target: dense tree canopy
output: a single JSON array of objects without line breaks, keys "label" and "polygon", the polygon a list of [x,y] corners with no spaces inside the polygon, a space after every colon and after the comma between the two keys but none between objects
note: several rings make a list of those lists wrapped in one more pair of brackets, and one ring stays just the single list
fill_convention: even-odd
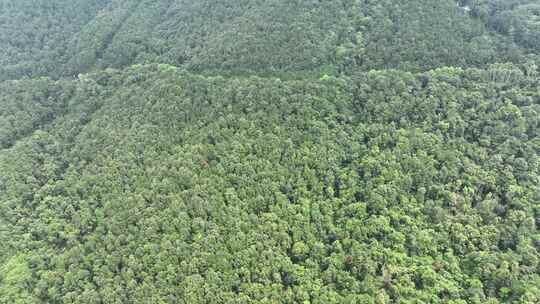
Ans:
[{"label": "dense tree canopy", "polygon": [[538,54],[540,28],[538,0],[470,0],[457,2],[453,0],[416,0],[402,1],[380,0],[295,1],[229,0],[79,0],[75,1],[55,0],[0,0],[0,75],[0,79],[15,79],[25,76],[70,76],[104,67],[120,68],[134,64],[165,63],[184,67],[194,72],[224,75],[254,73],[261,75],[297,76],[305,74],[337,74],[370,69],[397,68],[409,71],[423,71],[444,66],[483,67],[496,62],[507,61],[523,63],[528,55]]},{"label": "dense tree canopy", "polygon": [[[204,77],[188,74],[170,66],[137,66],[123,72],[109,70],[62,82],[39,80],[13,83],[5,88],[4,99],[20,101],[21,111],[1,116],[2,123],[32,114],[24,106],[52,98],[57,101],[58,117],[44,124],[36,113],[38,130],[29,136],[25,128],[3,135],[7,147],[0,152],[1,190],[4,255],[2,298],[19,297],[22,303],[121,303],[145,302],[160,303],[405,303],[409,301],[441,303],[535,303],[540,300],[539,163],[540,92],[537,78],[527,75],[521,66],[492,66],[486,70],[446,68],[419,74],[395,71],[375,71],[348,78],[328,78],[318,81],[281,81],[277,79]],[[27,86],[26,94],[21,96],[21,86]],[[58,98],[57,89],[68,93]]]},{"label": "dense tree canopy", "polygon": [[409,1],[225,0],[0,0],[0,303],[97,303],[254,303],[349,304],[430,303],[467,304],[540,304],[540,3],[536,0],[413,0]]}]

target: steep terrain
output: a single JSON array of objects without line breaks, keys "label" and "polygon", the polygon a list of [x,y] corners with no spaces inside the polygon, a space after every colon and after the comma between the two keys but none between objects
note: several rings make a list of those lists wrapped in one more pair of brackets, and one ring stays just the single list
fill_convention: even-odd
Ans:
[{"label": "steep terrain", "polygon": [[7,46],[0,51],[0,79],[15,79],[24,76],[70,76],[100,68],[111,67],[120,68],[134,64],[167,63],[201,73],[274,75],[294,77],[305,75],[349,73],[360,70],[395,68],[411,71],[423,71],[444,66],[481,67],[497,62],[524,62],[528,54],[538,54],[540,29],[538,21],[538,1],[456,3],[452,0],[373,1],[369,0],[307,1],[283,1],[243,0],[239,1],[207,0],[99,0],[87,1],[1,0],[0,9],[0,44]]}]

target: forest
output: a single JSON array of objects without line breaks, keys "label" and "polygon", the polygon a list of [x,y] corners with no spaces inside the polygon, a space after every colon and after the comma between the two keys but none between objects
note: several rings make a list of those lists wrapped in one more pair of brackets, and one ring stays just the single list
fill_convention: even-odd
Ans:
[{"label": "forest", "polygon": [[434,304],[540,304],[540,0],[153,0],[0,0],[0,304],[246,303],[267,304]]}]

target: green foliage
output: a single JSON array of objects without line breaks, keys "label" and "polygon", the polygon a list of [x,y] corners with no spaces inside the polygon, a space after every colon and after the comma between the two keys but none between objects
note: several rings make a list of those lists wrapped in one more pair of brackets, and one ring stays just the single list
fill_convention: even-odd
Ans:
[{"label": "green foliage", "polygon": [[18,1],[6,0],[0,0],[0,60],[0,80],[9,79],[18,79],[25,76],[59,76],[59,65],[65,63],[64,58],[66,54],[66,44],[94,18],[107,4],[110,0],[22,0]]},{"label": "green foliage", "polygon": [[469,1],[472,8],[472,14],[481,19],[492,29],[508,37],[518,44],[536,53],[540,46],[540,3],[536,0],[514,0],[510,1],[504,0],[477,0],[475,1]]},{"label": "green foliage", "polygon": [[67,85],[63,86],[48,79],[44,79],[9,81],[0,83],[0,89],[3,93],[0,97],[0,102],[2,106],[0,110],[0,148],[6,148],[13,144],[17,139],[25,136],[37,129],[51,122],[59,115],[63,113],[65,104],[64,103],[67,96],[71,94],[71,88]]},{"label": "green foliage", "polygon": [[31,279],[31,271],[23,255],[16,256],[13,256],[0,267],[0,298],[3,303],[26,304],[35,303],[35,299],[33,299],[28,291],[28,284]]},{"label": "green foliage", "polygon": [[0,303],[98,303],[300,303],[305,304],[352,303],[474,303],[540,303],[540,56],[537,0],[390,1],[346,0],[331,1],[195,0],[0,0],[0,285]]},{"label": "green foliage", "polygon": [[411,71],[423,71],[444,66],[481,67],[501,61],[523,62],[527,54],[538,54],[538,3],[534,0],[509,2],[495,0],[485,1],[460,1],[472,9],[468,13],[453,1],[410,0],[398,3],[388,0],[291,1],[203,0],[95,0],[89,1],[1,0],[0,7],[0,33],[0,79],[18,79],[25,76],[47,76],[55,78],[74,75],[106,67],[119,68],[135,64],[168,63],[194,72],[215,75],[243,75],[252,74],[293,78],[298,75],[345,74],[374,69],[395,68]]},{"label": "green foliage", "polygon": [[[540,112],[538,78],[525,78],[520,66],[498,65],[486,70],[446,68],[419,74],[396,71],[374,71],[349,78],[325,77],[319,81],[283,81],[271,78],[232,78],[196,76],[167,65],[136,66],[124,71],[109,70],[80,76],[78,80],[55,82],[46,86],[72,93],[62,102],[67,105],[52,121],[13,139],[12,145],[0,151],[1,220],[12,233],[3,237],[6,251],[3,255],[8,281],[0,299],[32,299],[31,303],[115,303],[138,302],[165,303],[402,303],[536,303],[540,296],[538,209]],[[20,95],[23,86],[38,88],[44,80],[28,80],[15,87],[6,86],[5,99],[16,95],[22,105],[35,99],[32,94]],[[18,252],[32,252],[31,258],[12,255]]]}]

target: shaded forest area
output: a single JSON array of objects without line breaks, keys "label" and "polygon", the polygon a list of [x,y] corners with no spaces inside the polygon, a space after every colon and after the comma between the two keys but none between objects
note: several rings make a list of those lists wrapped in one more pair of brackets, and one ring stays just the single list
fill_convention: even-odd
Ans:
[{"label": "shaded forest area", "polygon": [[483,67],[496,62],[522,63],[528,60],[537,60],[540,40],[540,5],[537,0],[443,1],[422,0],[400,1],[345,0],[333,1],[274,1],[252,0],[229,1],[207,0],[196,1],[190,0],[79,0],[75,2],[63,0],[0,0],[0,79],[17,79],[22,77],[47,76],[57,78],[109,67],[120,68],[136,64],[165,63],[185,68],[193,72],[223,75],[239,75],[252,74],[293,78],[322,74],[336,75],[379,69],[395,68],[415,72],[447,66],[465,67]]}]

